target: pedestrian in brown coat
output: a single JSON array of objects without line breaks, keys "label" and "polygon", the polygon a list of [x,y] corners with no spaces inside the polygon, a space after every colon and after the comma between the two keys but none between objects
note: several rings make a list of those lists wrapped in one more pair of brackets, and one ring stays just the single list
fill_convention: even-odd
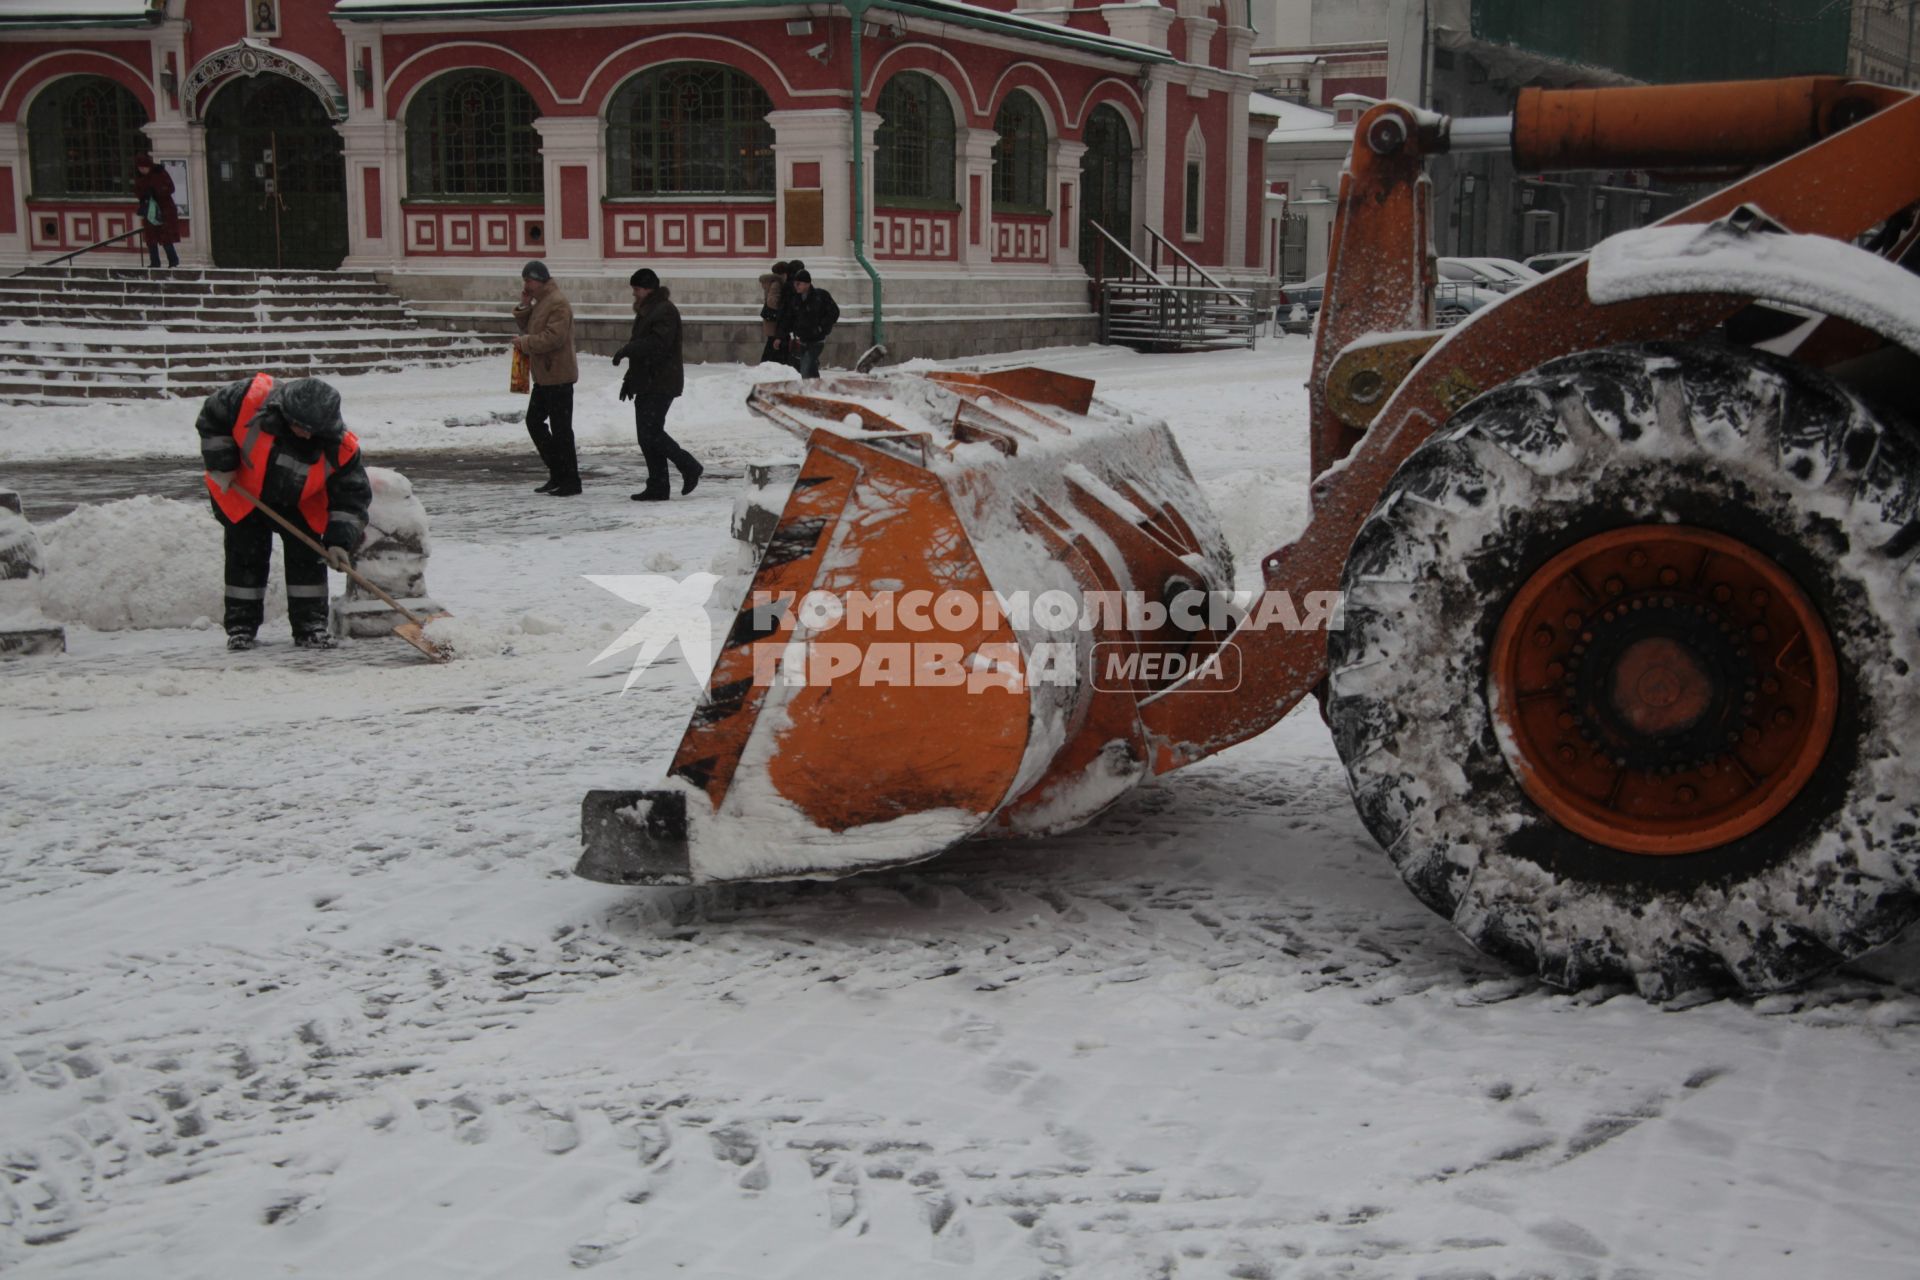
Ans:
[{"label": "pedestrian in brown coat", "polygon": [[133,190],[143,227],[143,240],[148,250],[151,268],[159,269],[161,247],[165,248],[169,267],[179,267],[179,258],[174,246],[180,240],[179,219],[172,179],[165,169],[155,164],[150,154],[143,152],[134,157],[135,176]]},{"label": "pedestrian in brown coat", "polygon": [[760,313],[763,337],[763,347],[758,363],[786,363],[787,359],[780,341],[779,321],[786,296],[789,263],[777,260],[769,272],[761,274],[758,279],[763,292],[763,303]]},{"label": "pedestrian in brown coat", "polygon": [[559,289],[543,261],[529,261],[522,270],[523,290],[513,315],[522,336],[514,339],[513,346],[528,356],[533,385],[526,414],[528,432],[549,473],[548,481],[534,491],[555,496],[576,496],[582,491],[572,422],[574,390],[578,377],[570,304]]}]

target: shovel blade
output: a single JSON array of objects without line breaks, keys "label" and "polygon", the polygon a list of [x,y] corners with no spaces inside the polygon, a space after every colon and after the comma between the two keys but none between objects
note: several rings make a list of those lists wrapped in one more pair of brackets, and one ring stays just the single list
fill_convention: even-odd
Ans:
[{"label": "shovel blade", "polygon": [[402,622],[394,627],[392,634],[418,650],[434,662],[443,663],[450,661],[455,654],[450,645],[430,639],[424,632],[424,624],[452,615],[439,612],[419,622]]}]

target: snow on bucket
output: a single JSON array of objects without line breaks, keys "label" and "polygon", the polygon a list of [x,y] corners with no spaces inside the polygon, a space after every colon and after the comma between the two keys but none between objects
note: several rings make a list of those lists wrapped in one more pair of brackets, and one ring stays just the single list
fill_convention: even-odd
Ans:
[{"label": "snow on bucket", "polygon": [[[748,405],[808,441],[808,452],[661,790],[591,793],[585,802],[581,875],[622,884],[843,874],[858,867],[923,858],[975,833],[1056,831],[1083,822],[1136,784],[1149,767],[1137,702],[1176,676],[1162,659],[1204,649],[1211,632],[1172,626],[1165,602],[1186,592],[1219,593],[1233,580],[1226,544],[1164,423],[1093,401],[1091,382],[1031,369],[989,374],[889,375],[759,387]],[[1110,645],[1131,661],[1152,650],[1154,676],[1134,663],[1118,684],[1094,679],[1096,658]]]}]

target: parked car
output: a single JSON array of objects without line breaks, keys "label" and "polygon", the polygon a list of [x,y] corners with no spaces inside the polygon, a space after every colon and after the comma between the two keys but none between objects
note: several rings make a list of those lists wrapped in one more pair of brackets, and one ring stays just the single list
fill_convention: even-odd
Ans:
[{"label": "parked car", "polygon": [[1450,327],[1483,307],[1500,300],[1503,295],[1501,291],[1473,283],[1443,280],[1435,286],[1435,322],[1438,327]]},{"label": "parked car", "polygon": [[1437,260],[1437,270],[1442,281],[1472,285],[1502,293],[1512,292],[1540,277],[1539,273],[1512,259],[1470,257],[1442,257]]},{"label": "parked car", "polygon": [[1320,307],[1325,284],[1325,273],[1307,280],[1283,286],[1276,300],[1275,311],[1275,325],[1284,332],[1305,334],[1311,331],[1314,319]]},{"label": "parked car", "polygon": [[1534,255],[1524,260],[1524,265],[1542,274],[1549,273],[1571,263],[1585,259],[1589,254],[1585,251],[1577,252],[1557,252]]}]

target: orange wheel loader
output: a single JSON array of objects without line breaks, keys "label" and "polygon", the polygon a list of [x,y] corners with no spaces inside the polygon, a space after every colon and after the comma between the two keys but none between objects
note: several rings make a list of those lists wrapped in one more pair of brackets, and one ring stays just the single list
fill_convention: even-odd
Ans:
[{"label": "orange wheel loader", "polygon": [[[1310,382],[1313,482],[1309,527],[1262,562],[1263,593],[1235,598],[1225,543],[1165,426],[1102,404],[1085,381],[1033,370],[856,377],[754,393],[754,409],[807,439],[807,453],[662,785],[586,796],[579,875],[623,885],[834,876],[928,857],[965,838],[1055,833],[1085,823],[1136,785],[1259,734],[1317,690],[1362,818],[1415,894],[1482,949],[1561,987],[1624,981],[1657,1000],[1700,989],[1781,990],[1890,939],[1920,912],[1920,441],[1908,421],[1920,383],[1920,97],[1841,78],[1520,93],[1511,117],[1455,120],[1389,101],[1361,117],[1344,174]],[[1497,147],[1525,171],[1628,167],[1744,178],[1436,331],[1426,156]]]}]

